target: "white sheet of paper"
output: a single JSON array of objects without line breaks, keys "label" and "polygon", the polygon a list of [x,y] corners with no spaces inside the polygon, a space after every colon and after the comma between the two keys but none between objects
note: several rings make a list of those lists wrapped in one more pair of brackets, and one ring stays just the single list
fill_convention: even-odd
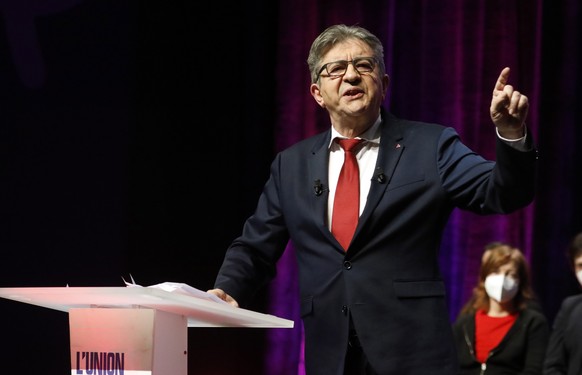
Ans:
[{"label": "white sheet of paper", "polygon": [[[184,283],[170,282],[164,282],[158,284],[147,286],[147,288],[153,288],[160,289],[165,291],[174,293],[178,293],[216,302],[229,305],[229,304],[213,294],[202,291]],[[143,286],[136,284],[132,276],[130,274],[131,282],[127,282],[122,276],[122,278],[127,287],[143,287]]]}]

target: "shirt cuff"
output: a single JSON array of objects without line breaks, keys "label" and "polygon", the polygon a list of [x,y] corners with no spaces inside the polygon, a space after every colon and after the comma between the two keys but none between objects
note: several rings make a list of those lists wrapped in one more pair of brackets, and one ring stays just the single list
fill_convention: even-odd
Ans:
[{"label": "shirt cuff", "polygon": [[510,146],[520,151],[526,151],[527,149],[526,143],[527,131],[527,127],[524,128],[524,132],[525,134],[523,137],[515,139],[508,139],[501,136],[496,126],[495,130],[498,137],[500,139],[506,143]]}]

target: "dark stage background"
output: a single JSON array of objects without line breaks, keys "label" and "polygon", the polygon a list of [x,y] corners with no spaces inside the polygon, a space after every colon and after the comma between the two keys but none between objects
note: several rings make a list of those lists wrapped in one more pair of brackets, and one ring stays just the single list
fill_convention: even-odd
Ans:
[{"label": "dark stage background", "polygon": [[[387,66],[392,82],[386,105],[399,116],[448,124],[458,129],[467,144],[489,157],[494,137],[487,128],[490,92],[502,66],[512,66],[511,80],[531,98],[529,124],[540,147],[540,177],[534,205],[508,217],[479,218],[455,212],[443,241],[443,277],[447,279],[452,320],[471,290],[482,247],[491,240],[508,240],[524,250],[530,260],[537,294],[550,321],[564,297],[580,291],[564,260],[566,242],[582,228],[582,157],[581,153],[582,81],[580,70],[582,10],[577,1],[405,1],[401,0],[298,2],[251,1],[232,4],[178,1],[163,2],[96,0],[0,0],[0,287],[77,286],[123,286],[121,277],[132,275],[138,284],[147,285],[168,281],[183,282],[203,290],[210,288],[228,245],[253,210],[275,152],[329,125],[308,92],[307,52],[313,37],[332,23],[362,24],[385,40]],[[294,330],[189,328],[189,375],[301,375],[301,325],[297,310],[292,246],[281,263],[278,281],[258,294],[250,308],[296,321]],[[70,374],[68,315],[64,313],[3,299],[0,303],[0,374]]]}]

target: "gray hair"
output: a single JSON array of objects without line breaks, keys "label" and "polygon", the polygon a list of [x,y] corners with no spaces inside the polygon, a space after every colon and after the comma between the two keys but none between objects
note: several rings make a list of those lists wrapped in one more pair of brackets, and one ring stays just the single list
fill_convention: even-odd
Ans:
[{"label": "gray hair", "polygon": [[382,77],[385,73],[385,67],[383,47],[382,43],[376,36],[366,29],[358,26],[348,26],[344,24],[339,24],[328,27],[312,43],[307,61],[311,77],[312,83],[316,83],[318,79],[318,72],[321,66],[323,56],[333,47],[337,44],[350,39],[358,39],[364,42],[371,47],[375,60],[376,58]]}]

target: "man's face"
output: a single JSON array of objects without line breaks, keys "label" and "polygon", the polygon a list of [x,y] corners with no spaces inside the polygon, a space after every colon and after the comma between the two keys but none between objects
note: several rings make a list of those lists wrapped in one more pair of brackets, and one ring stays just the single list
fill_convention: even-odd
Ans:
[{"label": "man's face", "polygon": [[[330,63],[339,62],[340,71],[344,74],[334,76],[336,69],[322,69],[318,81],[312,85],[311,92],[319,105],[328,110],[332,118],[339,119],[354,116],[377,117],[388,87],[388,76],[380,74],[380,68],[373,58],[373,50],[365,43],[356,39],[351,39],[335,45],[323,58],[320,70],[326,63],[328,67],[339,65]],[[370,69],[369,61],[372,61],[373,69]],[[362,58],[372,58],[372,60],[360,59]],[[345,72],[340,68],[345,66]]]}]

